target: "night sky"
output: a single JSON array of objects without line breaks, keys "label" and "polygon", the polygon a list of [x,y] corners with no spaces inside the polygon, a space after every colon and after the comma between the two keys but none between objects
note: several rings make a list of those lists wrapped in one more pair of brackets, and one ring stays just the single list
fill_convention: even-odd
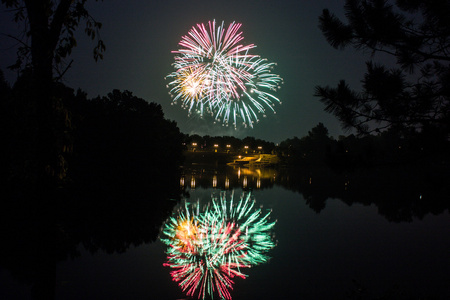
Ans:
[{"label": "night sky", "polygon": [[[324,8],[328,8],[342,18],[344,1],[319,0],[277,1],[232,1],[176,1],[172,0],[156,1],[128,1],[110,0],[102,2],[91,2],[88,7],[93,17],[104,24],[100,33],[106,45],[104,59],[96,63],[91,55],[94,44],[84,34],[84,28],[80,27],[77,33],[78,47],[74,49],[71,58],[75,61],[63,80],[65,84],[75,89],[80,88],[88,93],[88,97],[103,96],[115,89],[128,90],[138,97],[161,104],[166,117],[175,121],[183,133],[206,135],[231,135],[241,138],[252,136],[277,143],[288,138],[305,136],[309,130],[321,122],[329,129],[329,133],[336,138],[341,134],[350,134],[343,131],[335,117],[323,111],[324,106],[313,94],[316,85],[336,86],[340,79],[345,79],[352,88],[358,89],[365,70],[365,61],[370,60],[370,53],[356,52],[352,49],[336,50],[328,44],[318,27],[318,18]],[[284,84],[277,94],[283,105],[276,105],[276,114],[269,113],[252,129],[235,129],[203,119],[188,118],[187,113],[180,105],[172,105],[164,77],[173,71],[172,63],[174,55],[170,52],[177,49],[178,41],[197,23],[206,23],[213,19],[228,24],[233,21],[241,23],[245,44],[257,44],[253,53],[278,64],[274,72],[284,78]],[[0,66],[9,82],[14,83],[16,73],[6,70],[6,66],[15,62],[14,41],[3,34],[13,33],[17,26],[12,21],[12,15],[5,12],[3,6],[0,21]]]}]

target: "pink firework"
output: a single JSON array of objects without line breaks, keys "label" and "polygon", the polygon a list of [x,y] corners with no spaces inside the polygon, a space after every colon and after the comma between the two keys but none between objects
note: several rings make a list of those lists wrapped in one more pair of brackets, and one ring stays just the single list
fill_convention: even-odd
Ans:
[{"label": "pink firework", "polygon": [[254,121],[258,121],[257,113],[265,114],[267,108],[273,111],[273,102],[281,102],[270,93],[278,88],[283,79],[270,71],[276,63],[270,63],[256,55],[251,54],[248,52],[257,46],[253,44],[245,45],[241,43],[243,38],[239,23],[231,23],[226,29],[223,24],[217,27],[215,21],[209,21],[208,24],[198,24],[189,31],[187,35],[183,36],[179,43],[180,49],[171,52],[176,54],[174,65],[175,71],[167,77],[174,79],[167,86],[171,88],[170,94],[174,96],[173,102],[182,101],[184,107],[189,109],[190,114],[194,108],[202,117],[205,109],[218,121],[222,120],[226,125],[231,120],[236,128],[237,118],[241,118],[244,125],[253,127]]}]

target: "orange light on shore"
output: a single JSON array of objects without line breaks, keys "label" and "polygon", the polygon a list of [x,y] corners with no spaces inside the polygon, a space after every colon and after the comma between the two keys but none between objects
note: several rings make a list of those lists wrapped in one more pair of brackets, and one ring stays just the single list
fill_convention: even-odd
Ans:
[{"label": "orange light on shore", "polygon": [[217,177],[215,174],[213,177],[212,184],[213,188],[216,188],[217,186]]}]

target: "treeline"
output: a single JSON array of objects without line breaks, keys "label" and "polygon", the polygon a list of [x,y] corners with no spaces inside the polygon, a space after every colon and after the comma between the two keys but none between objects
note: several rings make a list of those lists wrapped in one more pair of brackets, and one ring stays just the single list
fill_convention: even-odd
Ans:
[{"label": "treeline", "polygon": [[[105,96],[88,99],[87,94],[80,90],[76,91],[56,82],[53,88],[53,97],[59,99],[58,104],[54,109],[58,116],[50,128],[57,137],[56,147],[62,150],[58,158],[59,166],[58,174],[60,186],[111,194],[115,194],[119,188],[134,193],[146,194],[156,177],[173,176],[182,161],[182,136],[175,122],[166,120],[160,104],[151,103],[135,96],[131,92],[115,90]],[[35,103],[28,100],[33,97],[27,77],[23,75],[11,88],[5,81],[1,73],[0,84],[2,130],[3,144],[1,156],[3,181],[8,186],[23,190],[28,184],[32,184],[32,174],[28,172],[36,154],[34,147],[38,138],[34,130],[33,112]]]},{"label": "treeline", "polygon": [[232,154],[249,154],[266,153],[277,154],[281,159],[281,164],[289,167],[304,166],[326,166],[338,170],[347,170],[357,168],[367,168],[388,165],[399,165],[423,161],[441,165],[449,164],[450,143],[447,138],[438,131],[432,130],[415,131],[411,132],[397,131],[392,128],[376,135],[368,135],[360,137],[351,134],[347,136],[340,136],[336,139],[330,136],[328,130],[321,122],[318,125],[311,129],[306,136],[300,138],[296,137],[287,139],[277,144],[252,137],[241,139],[229,136],[202,136],[184,134],[183,139],[184,150],[212,152],[224,152]]},{"label": "treeline", "polygon": [[195,134],[193,135],[185,134],[183,138],[183,145],[185,150],[190,150],[194,149],[202,151],[213,151],[218,150],[218,152],[226,152],[235,153],[247,150],[247,152],[251,153],[255,152],[270,153],[276,149],[275,143],[252,137],[249,136],[243,139],[241,139],[231,136],[210,136],[208,135],[202,136]]},{"label": "treeline", "polygon": [[288,139],[280,143],[276,152],[288,163],[292,165],[326,165],[334,169],[343,170],[358,168],[366,168],[389,165],[398,165],[424,162],[444,166],[450,162],[450,144],[448,140],[437,132],[432,131],[412,132],[397,131],[392,129],[373,135],[358,137],[352,134],[347,136],[339,136],[337,140],[329,136],[328,129],[320,122],[316,127],[312,128],[305,137]]}]

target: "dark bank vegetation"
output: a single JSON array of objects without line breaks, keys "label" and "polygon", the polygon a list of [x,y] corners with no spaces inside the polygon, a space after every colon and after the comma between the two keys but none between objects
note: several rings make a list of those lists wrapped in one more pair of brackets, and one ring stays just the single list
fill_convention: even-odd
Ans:
[{"label": "dark bank vegetation", "polygon": [[76,91],[58,83],[53,83],[53,97],[60,99],[59,105],[54,107],[55,115],[50,128],[57,139],[49,146],[61,149],[60,155],[52,151],[51,156],[61,163],[57,172],[49,172],[51,182],[42,187],[42,180],[36,166],[41,159],[36,151],[37,145],[36,125],[33,110],[33,90],[30,86],[29,77],[24,73],[11,88],[3,79],[0,84],[2,124],[1,128],[3,144],[1,152],[2,198],[0,213],[0,233],[2,237],[2,248],[0,252],[0,265],[10,271],[13,276],[20,281],[31,285],[33,299],[53,299],[55,290],[56,262],[78,255],[78,247],[82,245],[91,252],[102,250],[109,253],[126,251],[130,246],[155,241],[161,225],[171,213],[177,199],[181,197],[179,186],[179,166],[182,161],[182,135],[174,122],[165,119],[160,105],[148,102],[135,96],[131,92],[114,90],[106,96],[90,99],[80,90]]},{"label": "dark bank vegetation", "polygon": [[[81,90],[76,92],[59,83],[74,61],[69,59],[73,49],[77,46],[76,32],[81,29],[93,42],[93,57],[95,61],[101,60],[106,47],[100,36],[101,24],[88,10],[88,0],[37,1],[17,0],[1,0],[2,4],[20,30],[17,36],[5,35],[5,37],[17,41],[17,58],[8,68],[21,74],[12,88],[1,77],[3,129],[6,145],[3,149],[2,162],[4,166],[2,173],[3,182],[11,189],[25,191],[42,199],[54,199],[48,195],[73,186],[106,191],[113,191],[126,186],[133,191],[151,178],[150,174],[156,170],[165,171],[180,163],[181,156],[179,131],[175,124],[165,120],[160,106],[148,103],[126,91],[114,91],[106,96],[88,100]],[[151,156],[161,156],[159,160],[149,161]],[[162,168],[162,162],[166,162],[167,168]],[[166,159],[171,154],[171,160]]]},{"label": "dark bank vegetation", "polygon": [[346,171],[363,168],[371,168],[387,166],[415,165],[425,167],[435,167],[439,169],[448,168],[450,161],[450,143],[446,140],[436,138],[432,132],[413,132],[407,136],[403,133],[392,129],[377,134],[358,136],[352,134],[345,136],[340,136],[336,139],[329,136],[327,128],[320,123],[303,138],[294,137],[281,142],[277,148],[277,152],[290,166],[327,166],[337,171]]},{"label": "dark bank vegetation", "polygon": [[[64,161],[58,174],[58,188],[62,188],[117,195],[118,189],[125,188],[127,195],[146,195],[152,185],[153,179],[159,176],[169,176],[178,168],[182,161],[182,136],[175,122],[166,120],[159,104],[151,103],[135,96],[131,92],[114,90],[106,96],[90,99],[80,90],[76,91],[56,82],[53,88],[55,97],[61,98],[61,106],[56,108],[62,110],[60,123],[54,124],[53,131],[59,134],[57,140],[64,153]],[[2,157],[3,163],[6,167],[1,170],[8,186],[24,192],[33,174],[29,174],[28,164],[33,163],[34,148],[32,143],[35,138],[33,134],[33,123],[29,122],[27,112],[32,91],[27,84],[25,77],[21,77],[11,89],[3,80],[2,85],[2,110],[4,114],[3,122],[7,125],[2,127],[5,144]]]},{"label": "dark bank vegetation", "polygon": [[183,135],[183,149],[185,150],[186,164],[197,163],[212,163],[218,165],[225,164],[232,161],[237,155],[248,156],[262,154],[276,154],[280,159],[276,166],[293,169],[303,167],[328,167],[338,172],[389,166],[400,166],[408,164],[423,167],[442,169],[448,168],[450,161],[450,142],[432,131],[412,131],[407,134],[403,131],[399,131],[392,128],[376,134],[362,135],[351,134],[346,136],[342,135],[336,138],[330,136],[328,130],[323,123],[319,123],[310,130],[306,136],[289,138],[277,144],[252,137],[247,137],[243,139],[227,136],[213,136]]}]

